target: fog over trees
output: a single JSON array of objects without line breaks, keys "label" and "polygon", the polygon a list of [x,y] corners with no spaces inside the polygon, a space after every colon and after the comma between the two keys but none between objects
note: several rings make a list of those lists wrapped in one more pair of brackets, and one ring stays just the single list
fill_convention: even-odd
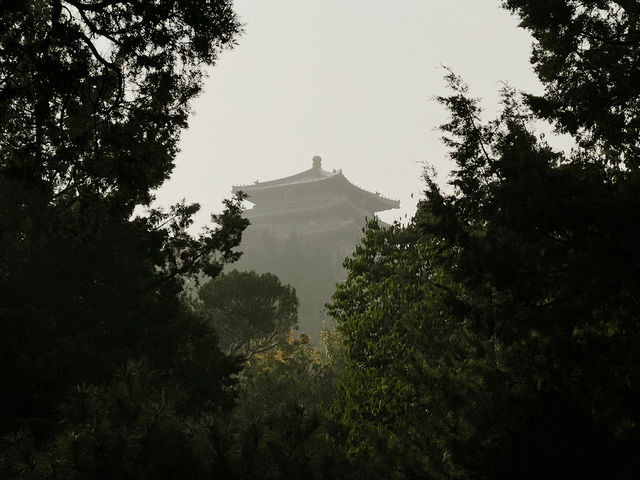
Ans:
[{"label": "fog over trees", "polygon": [[244,193],[253,207],[245,210],[242,215],[251,222],[244,234],[241,248],[243,255],[236,265],[240,269],[249,269],[267,273],[272,272],[295,288],[300,302],[299,328],[317,344],[323,327],[332,327],[336,324],[326,315],[325,306],[334,291],[336,283],[343,281],[346,276],[342,263],[353,251],[360,238],[367,219],[376,218],[377,212],[399,208],[400,202],[360,188],[349,181],[340,170],[327,171],[322,166],[322,158],[316,155],[312,159],[311,168],[284,178],[233,187],[233,193]]},{"label": "fog over trees", "polygon": [[[221,51],[239,41],[241,27],[230,0],[5,0],[0,3],[0,376],[0,478],[17,479],[301,479],[452,479],[553,478],[631,479],[640,476],[640,231],[636,226],[640,204],[640,6],[636,1],[590,0],[505,0],[498,3],[518,17],[534,39],[530,61],[545,90],[538,96],[505,85],[498,117],[485,119],[470,86],[452,70],[444,72],[449,94],[437,98],[450,117],[439,129],[455,167],[446,190],[429,167],[424,170],[424,195],[413,218],[406,224],[383,225],[371,218],[344,263],[345,277],[335,287],[326,313],[338,326],[321,330],[314,341],[297,331],[299,302],[295,288],[270,272],[237,271],[242,235],[253,218],[241,209],[246,196],[240,188],[199,236],[188,231],[199,205],[182,203],[165,211],[151,208],[152,192],[171,175],[180,135],[188,123],[190,102],[202,89],[205,67],[214,64]],[[561,152],[533,127],[542,120],[574,140],[574,148]]]}]

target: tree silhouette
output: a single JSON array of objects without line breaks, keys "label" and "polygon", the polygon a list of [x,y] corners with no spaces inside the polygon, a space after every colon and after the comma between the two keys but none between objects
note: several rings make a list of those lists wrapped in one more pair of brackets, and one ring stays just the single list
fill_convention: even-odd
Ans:
[{"label": "tree silhouette", "polygon": [[[349,363],[333,408],[333,417],[344,426],[341,438],[354,456],[370,460],[385,476],[407,478],[632,478],[638,475],[638,413],[640,332],[638,231],[634,226],[639,205],[640,170],[638,166],[638,90],[626,81],[638,62],[638,5],[633,2],[548,2],[508,1],[537,39],[532,60],[548,90],[543,97],[525,96],[525,104],[512,89],[504,88],[501,117],[486,123],[463,81],[448,71],[449,96],[439,98],[452,115],[441,129],[455,166],[451,179],[453,193],[444,193],[427,170],[425,197],[408,227],[395,226],[386,231],[371,223],[361,246],[347,263],[348,279],[336,292],[331,310],[343,333]],[[540,117],[554,120],[560,130],[574,134],[578,145],[568,153],[558,152],[535,134],[531,122]],[[603,37],[586,43],[592,34]]]},{"label": "tree silhouette", "polygon": [[[221,49],[232,45],[239,29],[230,2],[179,0],[174,2],[50,0],[19,0],[0,3],[0,372],[0,395],[5,403],[0,418],[2,441],[0,476],[11,478],[100,477],[107,474],[122,478],[183,478],[180,471],[163,467],[190,453],[194,459],[198,446],[189,435],[207,430],[207,416],[229,404],[229,387],[240,363],[219,351],[214,330],[184,304],[181,294],[186,277],[202,272],[215,277],[225,263],[237,259],[236,247],[246,223],[241,217],[240,196],[226,202],[225,212],[213,219],[216,225],[196,238],[186,233],[197,205],[178,204],[168,212],[156,210],[134,215],[135,206],[149,206],[153,190],[167,179],[172,169],[180,131],[187,125],[189,102],[201,89],[205,66],[213,64]],[[195,477],[213,468],[204,456],[201,463],[193,463]],[[152,425],[162,426],[164,434],[158,436]],[[153,423],[156,413],[164,420]]]}]

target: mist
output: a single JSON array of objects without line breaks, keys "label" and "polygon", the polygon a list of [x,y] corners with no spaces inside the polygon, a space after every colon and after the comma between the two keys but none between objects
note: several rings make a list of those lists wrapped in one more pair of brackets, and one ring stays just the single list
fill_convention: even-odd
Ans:
[{"label": "mist", "polygon": [[0,478],[32,480],[81,479],[375,480],[454,479],[640,479],[640,231],[637,227],[640,200],[640,2],[596,0],[325,1],[259,0],[6,0],[0,3],[0,400]]}]

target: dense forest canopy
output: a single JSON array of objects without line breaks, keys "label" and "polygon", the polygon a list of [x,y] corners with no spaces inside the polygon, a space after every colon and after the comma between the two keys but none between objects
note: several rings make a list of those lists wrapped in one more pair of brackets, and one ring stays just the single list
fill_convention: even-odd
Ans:
[{"label": "dense forest canopy", "polygon": [[[450,120],[440,128],[456,166],[451,176],[452,194],[441,192],[430,171],[425,172],[426,192],[410,225],[381,229],[372,222],[354,256],[346,261],[350,276],[335,294],[331,311],[340,324],[348,360],[331,415],[345,428],[341,437],[353,457],[367,458],[390,478],[634,478],[638,476],[640,359],[640,239],[636,225],[640,202],[638,83],[634,80],[640,67],[640,6],[637,2],[587,1],[506,1],[505,6],[519,15],[536,40],[531,60],[545,88],[544,96],[522,95],[505,87],[501,116],[486,122],[465,83],[451,72],[446,75],[452,94],[438,99],[450,111]],[[566,153],[554,150],[532,127],[535,119],[551,120],[558,131],[574,135],[577,147]]]},{"label": "dense forest canopy", "polygon": [[[534,38],[531,62],[545,90],[536,96],[503,88],[501,115],[487,121],[463,80],[447,70],[450,94],[438,99],[451,115],[440,131],[455,166],[450,178],[454,191],[447,194],[425,170],[425,195],[410,223],[383,228],[373,220],[353,256],[346,260],[347,280],[338,286],[328,311],[338,323],[338,332],[324,331],[322,347],[291,335],[298,314],[295,292],[272,275],[220,271],[234,259],[246,222],[241,215],[241,194],[227,201],[211,228],[196,237],[186,233],[197,204],[133,215],[136,206],[150,206],[153,190],[168,178],[189,113],[189,103],[202,87],[204,69],[237,40],[240,28],[230,2],[219,0],[6,0],[0,3],[0,374],[0,477],[25,479],[90,478],[368,479],[637,478],[640,474],[640,258],[637,219],[640,208],[640,83],[640,5],[634,0],[503,0]],[[570,152],[555,151],[532,127],[540,119],[576,140]],[[189,295],[200,281],[199,299]]]},{"label": "dense forest canopy", "polygon": [[217,225],[196,238],[185,233],[197,205],[179,204],[168,212],[153,210],[143,216],[131,217],[136,206],[150,204],[152,190],[167,179],[172,169],[179,135],[188,122],[189,102],[202,87],[203,67],[213,63],[221,49],[232,44],[240,28],[228,1],[178,1],[174,2],[21,0],[0,3],[0,352],[0,394],[4,405],[0,418],[0,434],[3,438],[0,476],[7,478],[92,478],[108,475],[120,478],[196,477],[211,467],[211,456],[199,456],[193,431],[206,431],[206,415],[231,403],[227,391],[240,362],[220,352],[215,331],[179,298],[186,277],[204,272],[213,276],[239,255],[234,249],[247,222],[240,217],[240,197],[227,202],[225,212],[214,219]]}]

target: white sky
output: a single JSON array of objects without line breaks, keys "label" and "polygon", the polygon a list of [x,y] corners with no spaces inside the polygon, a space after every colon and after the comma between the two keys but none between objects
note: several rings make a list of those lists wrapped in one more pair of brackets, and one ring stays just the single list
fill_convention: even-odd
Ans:
[{"label": "white sky", "polygon": [[235,7],[246,29],[236,48],[223,54],[211,71],[202,94],[193,104],[194,115],[182,137],[181,148],[172,177],[157,193],[157,203],[166,206],[183,199],[203,205],[197,224],[207,222],[210,212],[220,212],[222,199],[230,196],[231,185],[264,181],[291,175],[310,168],[313,155],[321,155],[325,170],[341,169],[347,178],[359,186],[401,201],[401,209],[380,214],[385,221],[410,217],[423,189],[421,173],[424,162],[434,165],[443,184],[451,166],[435,128],[446,120],[446,110],[430,98],[445,93],[442,65],[449,66],[469,83],[473,97],[482,97],[487,117],[495,115],[502,80],[521,90],[542,91],[529,65],[530,36],[517,26],[517,20],[499,7],[498,0],[236,0]]}]

